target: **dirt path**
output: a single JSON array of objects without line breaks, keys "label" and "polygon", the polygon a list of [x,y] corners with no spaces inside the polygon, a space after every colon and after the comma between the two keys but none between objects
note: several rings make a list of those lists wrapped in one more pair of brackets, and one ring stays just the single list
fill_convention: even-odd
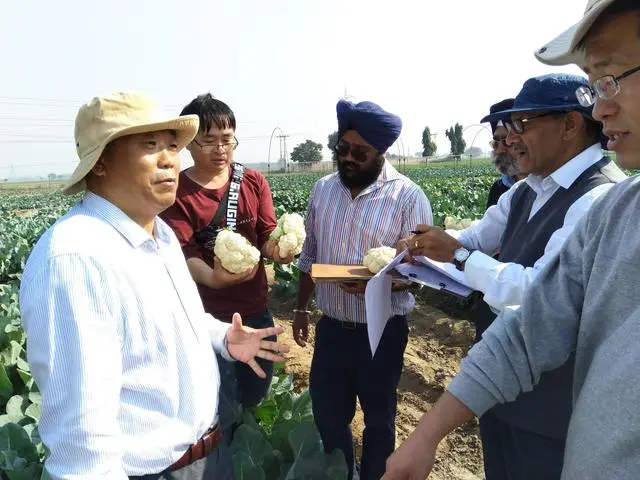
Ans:
[{"label": "dirt path", "polygon": [[[467,321],[468,309],[463,307],[455,300],[433,291],[423,291],[417,297],[417,307],[409,316],[410,336],[405,355],[404,368],[398,391],[399,400],[397,420],[397,446],[406,438],[417,424],[423,412],[431,408],[457,370],[461,359],[468,349],[473,339],[473,326]],[[478,480],[482,477],[482,456],[477,421],[473,421],[455,431],[441,443],[433,473],[429,478],[437,480]],[[278,324],[287,328],[283,340],[293,346],[286,363],[286,371],[293,374],[298,388],[308,388],[309,372],[313,349],[313,327],[310,333],[310,343],[305,349],[297,346],[291,336],[291,312],[294,305],[280,298],[272,298],[271,307]],[[359,455],[363,423],[362,414],[359,408],[353,426],[357,442],[356,449]]]}]

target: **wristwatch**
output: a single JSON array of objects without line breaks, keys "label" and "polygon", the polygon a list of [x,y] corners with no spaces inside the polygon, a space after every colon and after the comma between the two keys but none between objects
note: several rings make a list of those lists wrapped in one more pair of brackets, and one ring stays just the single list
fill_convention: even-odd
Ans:
[{"label": "wristwatch", "polygon": [[454,258],[453,263],[459,271],[464,271],[464,265],[474,250],[469,250],[463,247],[459,247],[454,252]]}]

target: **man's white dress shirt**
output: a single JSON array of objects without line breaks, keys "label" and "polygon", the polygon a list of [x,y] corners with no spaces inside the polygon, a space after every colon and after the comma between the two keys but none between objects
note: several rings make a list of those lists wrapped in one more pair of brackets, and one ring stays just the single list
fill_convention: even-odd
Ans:
[{"label": "man's white dress shirt", "polygon": [[129,476],[161,472],[172,464],[217,421],[219,374],[214,349],[230,359],[223,343],[229,326],[206,314],[175,234],[161,219],[156,218],[153,237],[114,205],[89,191],[83,199],[44,233],[34,248],[25,267],[20,292],[20,307],[28,341],[28,362],[43,399],[39,434],[51,452],[44,466],[54,479],[104,478],[122,480]]},{"label": "man's white dress shirt", "polygon": [[594,144],[546,177],[531,175],[515,184],[501,196],[497,204],[489,208],[481,220],[470,227],[462,231],[446,230],[467,248],[476,249],[465,264],[465,279],[471,287],[484,293],[484,299],[494,310],[499,311],[510,305],[519,305],[522,301],[524,293],[539,272],[560,249],[573,230],[576,224],[591,207],[594,201],[610,190],[616,183],[608,183],[595,187],[573,203],[566,213],[563,225],[551,235],[542,257],[536,261],[532,268],[513,263],[502,263],[491,257],[498,251],[502,241],[510,211],[512,198],[517,189],[526,183],[532,188],[537,195],[529,216],[530,220],[559,188],[569,188],[585,170],[602,159],[602,151],[599,144]]}]

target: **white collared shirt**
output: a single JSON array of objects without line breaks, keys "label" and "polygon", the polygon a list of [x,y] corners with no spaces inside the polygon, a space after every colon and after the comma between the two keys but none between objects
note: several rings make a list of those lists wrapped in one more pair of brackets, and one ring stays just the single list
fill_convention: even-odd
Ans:
[{"label": "white collared shirt", "polygon": [[22,319],[28,340],[28,362],[43,399],[39,433],[50,454],[44,466],[54,479],[104,478],[122,480],[129,476],[158,473],[173,463],[216,421],[218,401],[219,375],[214,349],[229,358],[223,343],[229,326],[205,313],[179,244],[172,230],[160,219],[156,218],[153,237],[107,200],[88,191],[83,199],[44,233],[32,251],[24,270],[20,293]]},{"label": "white collared shirt", "polygon": [[531,209],[529,221],[559,188],[569,188],[585,170],[602,159],[602,151],[599,144],[594,144],[546,177],[530,175],[525,179],[518,182],[500,197],[498,203],[488,209],[482,219],[474,225],[462,231],[446,231],[458,239],[465,247],[478,250],[471,255],[465,264],[465,279],[471,287],[484,293],[484,300],[496,311],[500,311],[509,305],[519,305],[526,290],[538,273],[559,250],[573,230],[576,224],[591,207],[594,201],[606,193],[616,183],[606,183],[598,186],[586,193],[570,206],[567,212],[562,226],[552,234],[545,248],[543,256],[535,262],[532,268],[513,263],[502,263],[491,257],[497,253],[502,241],[510,211],[512,197],[518,188],[525,183],[531,187],[537,195]]}]

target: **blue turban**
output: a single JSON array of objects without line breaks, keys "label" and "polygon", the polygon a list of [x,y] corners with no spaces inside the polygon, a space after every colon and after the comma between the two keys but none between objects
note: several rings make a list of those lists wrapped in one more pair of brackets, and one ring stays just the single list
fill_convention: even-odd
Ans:
[{"label": "blue turban", "polygon": [[399,138],[402,128],[402,121],[397,115],[384,111],[381,107],[374,103],[366,101],[355,104],[345,100],[340,100],[336,106],[338,122],[338,138],[341,138],[347,130],[355,130],[362,138],[379,151],[384,153]]}]

